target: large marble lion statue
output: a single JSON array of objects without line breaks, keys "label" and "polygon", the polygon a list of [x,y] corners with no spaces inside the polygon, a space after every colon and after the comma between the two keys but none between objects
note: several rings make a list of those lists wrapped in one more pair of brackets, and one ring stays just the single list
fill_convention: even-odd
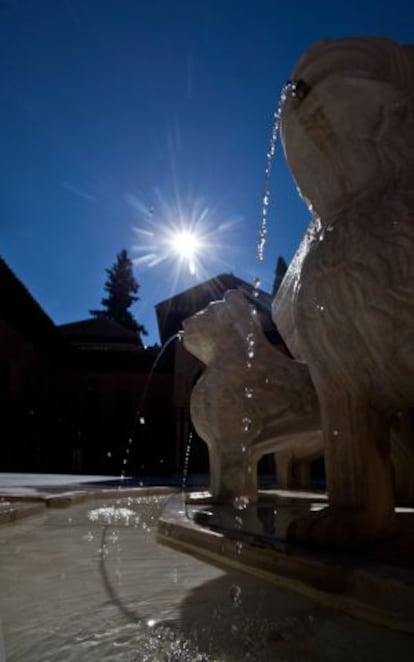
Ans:
[{"label": "large marble lion statue", "polygon": [[190,408],[192,421],[198,434],[208,444],[210,464],[210,491],[217,502],[228,502],[239,496],[255,499],[257,492],[257,462],[263,454],[278,451],[282,460],[285,452],[299,459],[321,454],[319,411],[316,395],[306,366],[293,360],[267,340],[263,332],[255,310],[242,293],[236,290],[226,292],[224,300],[210,303],[207,308],[184,321],[184,347],[207,366],[192,391]]},{"label": "large marble lion statue", "polygon": [[[401,413],[414,407],[414,48],[380,38],[357,38],[337,41],[320,41],[304,55],[295,68],[281,114],[281,134],[286,157],[301,193],[313,216],[313,227],[292,264],[274,306],[274,319],[293,354],[307,363],[320,401],[330,507],[293,522],[288,531],[292,539],[336,544],[388,536],[395,530],[393,474],[390,459],[390,426]],[[288,306],[289,314],[279,313]]]}]

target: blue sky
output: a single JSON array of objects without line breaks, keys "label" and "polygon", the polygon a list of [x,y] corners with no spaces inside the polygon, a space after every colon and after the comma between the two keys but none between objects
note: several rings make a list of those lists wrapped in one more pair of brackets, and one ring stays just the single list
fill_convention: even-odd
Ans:
[{"label": "blue sky", "polygon": [[177,259],[138,261],[135,267],[141,298],[133,313],[149,329],[148,343],[157,341],[154,304],[205,279],[227,270],[249,281],[260,276],[264,288],[270,289],[277,255],[291,258],[308,223],[308,213],[299,198],[279,148],[273,167],[269,232],[263,264],[256,261],[256,247],[267,150],[273,116],[281,88],[301,53],[318,39],[368,34],[388,36],[404,43],[412,42],[413,10],[407,0],[381,1],[349,0],[345,3],[263,0],[38,0],[1,0],[0,5],[0,142],[2,154],[0,252],[56,324],[88,318],[88,309],[99,307],[107,269],[123,247],[135,258],[159,253],[159,244],[167,229],[182,223],[196,223],[206,235],[200,268],[195,275],[177,268]]}]

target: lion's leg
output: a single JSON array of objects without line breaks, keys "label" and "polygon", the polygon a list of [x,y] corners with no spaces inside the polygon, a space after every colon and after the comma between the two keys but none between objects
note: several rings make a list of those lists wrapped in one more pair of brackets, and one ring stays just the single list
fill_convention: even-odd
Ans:
[{"label": "lion's leg", "polygon": [[311,462],[306,460],[301,460],[303,461],[298,462],[295,469],[297,478],[297,484],[300,489],[310,489],[312,485],[311,480]]},{"label": "lion's leg", "polygon": [[311,513],[291,523],[288,532],[289,539],[342,546],[351,545],[360,541],[380,538],[390,535],[394,529],[394,500],[392,474],[389,452],[389,422],[386,416],[371,407],[367,401],[344,394],[335,397],[331,394],[321,399],[329,507],[316,513]]},{"label": "lion's leg", "polygon": [[293,467],[292,455],[291,451],[280,451],[274,453],[274,456],[276,465],[276,469],[277,487],[281,489],[287,489],[293,487],[293,475],[292,471]]},{"label": "lion's leg", "polygon": [[215,456],[212,464],[210,455],[210,491],[215,501],[222,503],[232,503],[237,497],[244,497],[250,501],[256,500],[257,496],[257,460],[252,459],[247,451],[240,451],[236,452],[221,452]]}]

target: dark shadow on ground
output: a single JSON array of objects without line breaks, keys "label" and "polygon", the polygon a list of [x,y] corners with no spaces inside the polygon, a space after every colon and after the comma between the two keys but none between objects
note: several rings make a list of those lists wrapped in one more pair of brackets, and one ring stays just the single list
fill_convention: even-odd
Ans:
[{"label": "dark shadow on ground", "polygon": [[180,631],[196,645],[199,651],[208,655],[210,659],[222,659],[228,662],[240,662],[247,659],[253,662],[287,661],[304,662],[364,662],[371,660],[382,662],[397,659],[401,662],[411,662],[414,658],[414,637],[354,619],[342,613],[320,607],[310,599],[241,573],[225,572],[222,577],[206,583],[191,591],[181,606]]}]

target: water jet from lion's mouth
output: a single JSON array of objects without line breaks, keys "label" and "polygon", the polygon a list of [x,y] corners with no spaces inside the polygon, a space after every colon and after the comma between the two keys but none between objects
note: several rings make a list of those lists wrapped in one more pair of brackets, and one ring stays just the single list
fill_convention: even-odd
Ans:
[{"label": "water jet from lion's mouth", "polygon": [[296,80],[288,80],[283,87],[280,94],[277,108],[273,115],[273,123],[270,141],[267,153],[267,159],[265,171],[265,177],[262,200],[261,216],[259,226],[259,234],[257,244],[257,261],[262,262],[264,258],[264,247],[266,242],[268,230],[267,225],[268,214],[270,203],[270,182],[274,157],[278,138],[281,114],[283,105],[287,98],[291,96],[300,102],[305,98],[310,89],[309,85],[302,79]]}]

